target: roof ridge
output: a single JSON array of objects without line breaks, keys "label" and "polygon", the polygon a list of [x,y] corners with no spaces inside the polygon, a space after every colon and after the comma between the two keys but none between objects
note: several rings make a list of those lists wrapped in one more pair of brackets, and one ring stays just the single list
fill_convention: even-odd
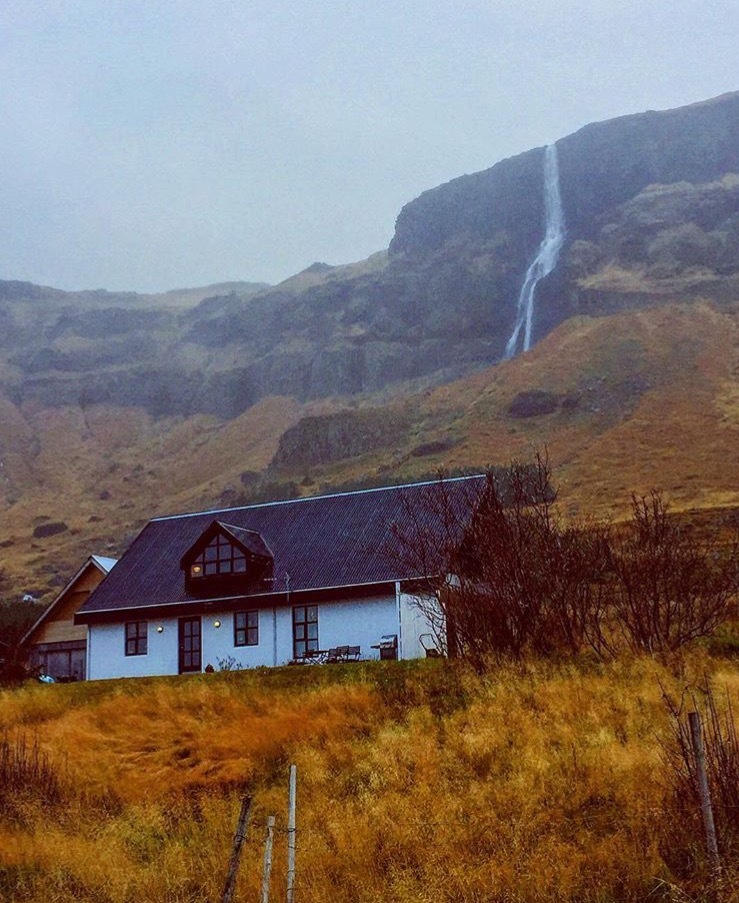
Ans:
[{"label": "roof ridge", "polygon": [[[193,512],[188,512],[151,518],[149,523],[215,514],[273,507],[355,495],[433,485],[440,483],[439,479],[429,480],[340,492],[269,502],[265,502],[229,508],[209,509]],[[486,473],[477,473],[463,476],[443,478],[443,482],[449,483],[484,478]]]},{"label": "roof ridge", "polygon": [[249,533],[262,537],[262,535],[260,531],[250,528],[241,526],[234,524],[230,524],[224,521],[218,520],[214,521],[221,526],[226,528],[230,530],[237,530],[242,532]]}]

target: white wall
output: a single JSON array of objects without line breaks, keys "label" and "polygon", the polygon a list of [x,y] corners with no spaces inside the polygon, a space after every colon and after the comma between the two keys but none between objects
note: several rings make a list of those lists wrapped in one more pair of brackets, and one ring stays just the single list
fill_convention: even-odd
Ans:
[{"label": "white wall", "polygon": [[[400,659],[412,659],[425,657],[425,649],[421,642],[422,636],[427,647],[438,645],[435,632],[439,631],[441,624],[441,611],[435,598],[425,595],[421,597],[404,593],[398,593],[398,602],[400,629]],[[428,612],[434,612],[433,617],[428,617]]]},{"label": "white wall", "polygon": [[320,648],[325,649],[344,645],[361,646],[361,659],[379,659],[379,650],[370,648],[374,644],[378,644],[384,634],[398,634],[399,630],[395,596],[386,596],[358,601],[334,602],[320,605],[318,613],[319,641]]},{"label": "white wall", "polygon": [[[217,660],[231,656],[244,667],[287,664],[293,657],[292,612],[293,606],[282,606],[275,609],[261,609],[259,615],[259,647],[233,647],[233,613],[210,614],[203,618],[203,667],[210,661],[217,669]],[[361,659],[379,658],[379,651],[370,647],[379,643],[382,634],[399,633],[395,599],[390,595],[363,600],[325,602],[318,605],[318,642],[320,650],[345,645],[361,646]],[[213,627],[214,620],[221,620],[222,626],[218,630]]]},{"label": "white wall", "polygon": [[[234,612],[209,613],[201,618],[202,630],[202,663],[203,669],[209,664],[219,671],[219,663],[233,657],[236,663],[235,667],[248,668],[274,665],[273,635],[274,631],[274,609],[259,609],[259,619],[258,644],[250,646],[234,646]],[[216,629],[215,622],[220,622],[221,626]]]},{"label": "white wall", "polygon": [[[129,656],[124,655],[124,623],[90,626],[88,634],[88,679],[167,675],[178,674],[178,618],[148,620],[147,655]],[[220,661],[232,657],[239,668],[287,664],[293,657],[292,628],[292,605],[276,608],[264,608],[259,611],[259,645],[234,647],[233,613],[211,612],[202,616],[202,668],[211,663],[217,671]],[[400,634],[397,597],[390,595],[360,600],[328,602],[318,604],[318,648],[325,649],[344,645],[361,646],[361,659],[379,659],[379,650],[371,648],[386,634]],[[215,621],[220,621],[221,627],[215,627]],[[163,629],[161,633],[156,630],[160,625]]]},{"label": "white wall", "polygon": [[[126,656],[124,651],[125,627],[124,623],[97,625],[90,625],[88,631],[88,680],[122,677],[132,677],[176,674],[178,670],[178,644],[176,619],[148,621],[147,655]],[[158,624],[164,627],[163,633],[159,634],[155,631]]]}]

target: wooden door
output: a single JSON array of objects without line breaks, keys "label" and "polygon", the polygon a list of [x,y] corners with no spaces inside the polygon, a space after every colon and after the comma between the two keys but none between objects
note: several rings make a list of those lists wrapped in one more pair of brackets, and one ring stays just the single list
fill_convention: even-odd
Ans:
[{"label": "wooden door", "polygon": [[179,673],[198,672],[202,671],[201,664],[201,618],[179,618]]},{"label": "wooden door", "polygon": [[70,667],[71,677],[76,680],[86,680],[86,650],[82,650],[72,650],[70,653]]}]

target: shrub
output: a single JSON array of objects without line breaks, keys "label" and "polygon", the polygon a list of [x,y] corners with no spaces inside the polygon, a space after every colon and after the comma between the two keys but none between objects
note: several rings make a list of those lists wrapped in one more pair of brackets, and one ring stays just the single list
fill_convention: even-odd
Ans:
[{"label": "shrub", "polygon": [[[678,704],[665,692],[664,699],[671,716],[672,735],[664,745],[664,756],[668,778],[668,793],[666,798],[661,849],[663,857],[679,876],[687,878],[704,878],[711,868],[706,855],[696,764],[685,708],[685,698]],[[739,849],[739,740],[732,703],[727,691],[725,706],[722,711],[708,681],[698,691],[704,700],[703,706],[698,706],[694,694],[687,695],[693,709],[704,708],[703,742],[706,768],[720,853],[724,863],[736,860]]]},{"label": "shrub", "polygon": [[613,576],[613,611],[622,635],[631,650],[651,653],[674,650],[697,638],[709,635],[733,613],[739,588],[739,549],[736,540],[725,548],[698,538],[672,515],[660,492],[653,490],[647,497],[632,497],[632,518],[626,531],[611,543],[610,566]]},{"label": "shrub", "polygon": [[512,417],[525,418],[545,415],[556,411],[559,405],[558,399],[554,394],[541,390],[528,390],[517,394],[509,406],[508,412]]}]

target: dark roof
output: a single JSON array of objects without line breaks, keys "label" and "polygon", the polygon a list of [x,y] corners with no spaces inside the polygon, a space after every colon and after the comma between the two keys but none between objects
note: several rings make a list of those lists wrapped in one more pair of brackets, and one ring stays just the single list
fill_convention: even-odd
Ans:
[{"label": "dark roof", "polygon": [[258,531],[252,530],[218,521],[219,526],[227,533],[228,533],[247,550],[253,554],[263,558],[271,559],[274,557],[272,552],[262,536]]},{"label": "dark roof", "polygon": [[[149,521],[120,561],[80,609],[81,614],[90,616],[122,610],[201,602],[201,598],[188,592],[180,561],[216,519],[243,543],[248,539],[255,549],[264,547],[273,557],[274,569],[268,592],[283,595],[289,587],[290,592],[377,584],[416,578],[391,552],[394,525],[400,527],[409,519],[409,503],[415,503],[416,516],[431,518],[431,506],[424,504],[424,498],[440,492],[440,483],[435,481],[212,511],[158,518]],[[465,501],[484,486],[484,475],[444,480],[445,492]],[[256,593],[248,587],[223,598]]]},{"label": "dark roof", "polygon": [[180,562],[180,567],[184,570],[195,555],[199,554],[208,543],[218,534],[225,534],[249,556],[255,556],[262,559],[273,560],[273,554],[259,532],[213,520],[190,548],[185,551]]}]

